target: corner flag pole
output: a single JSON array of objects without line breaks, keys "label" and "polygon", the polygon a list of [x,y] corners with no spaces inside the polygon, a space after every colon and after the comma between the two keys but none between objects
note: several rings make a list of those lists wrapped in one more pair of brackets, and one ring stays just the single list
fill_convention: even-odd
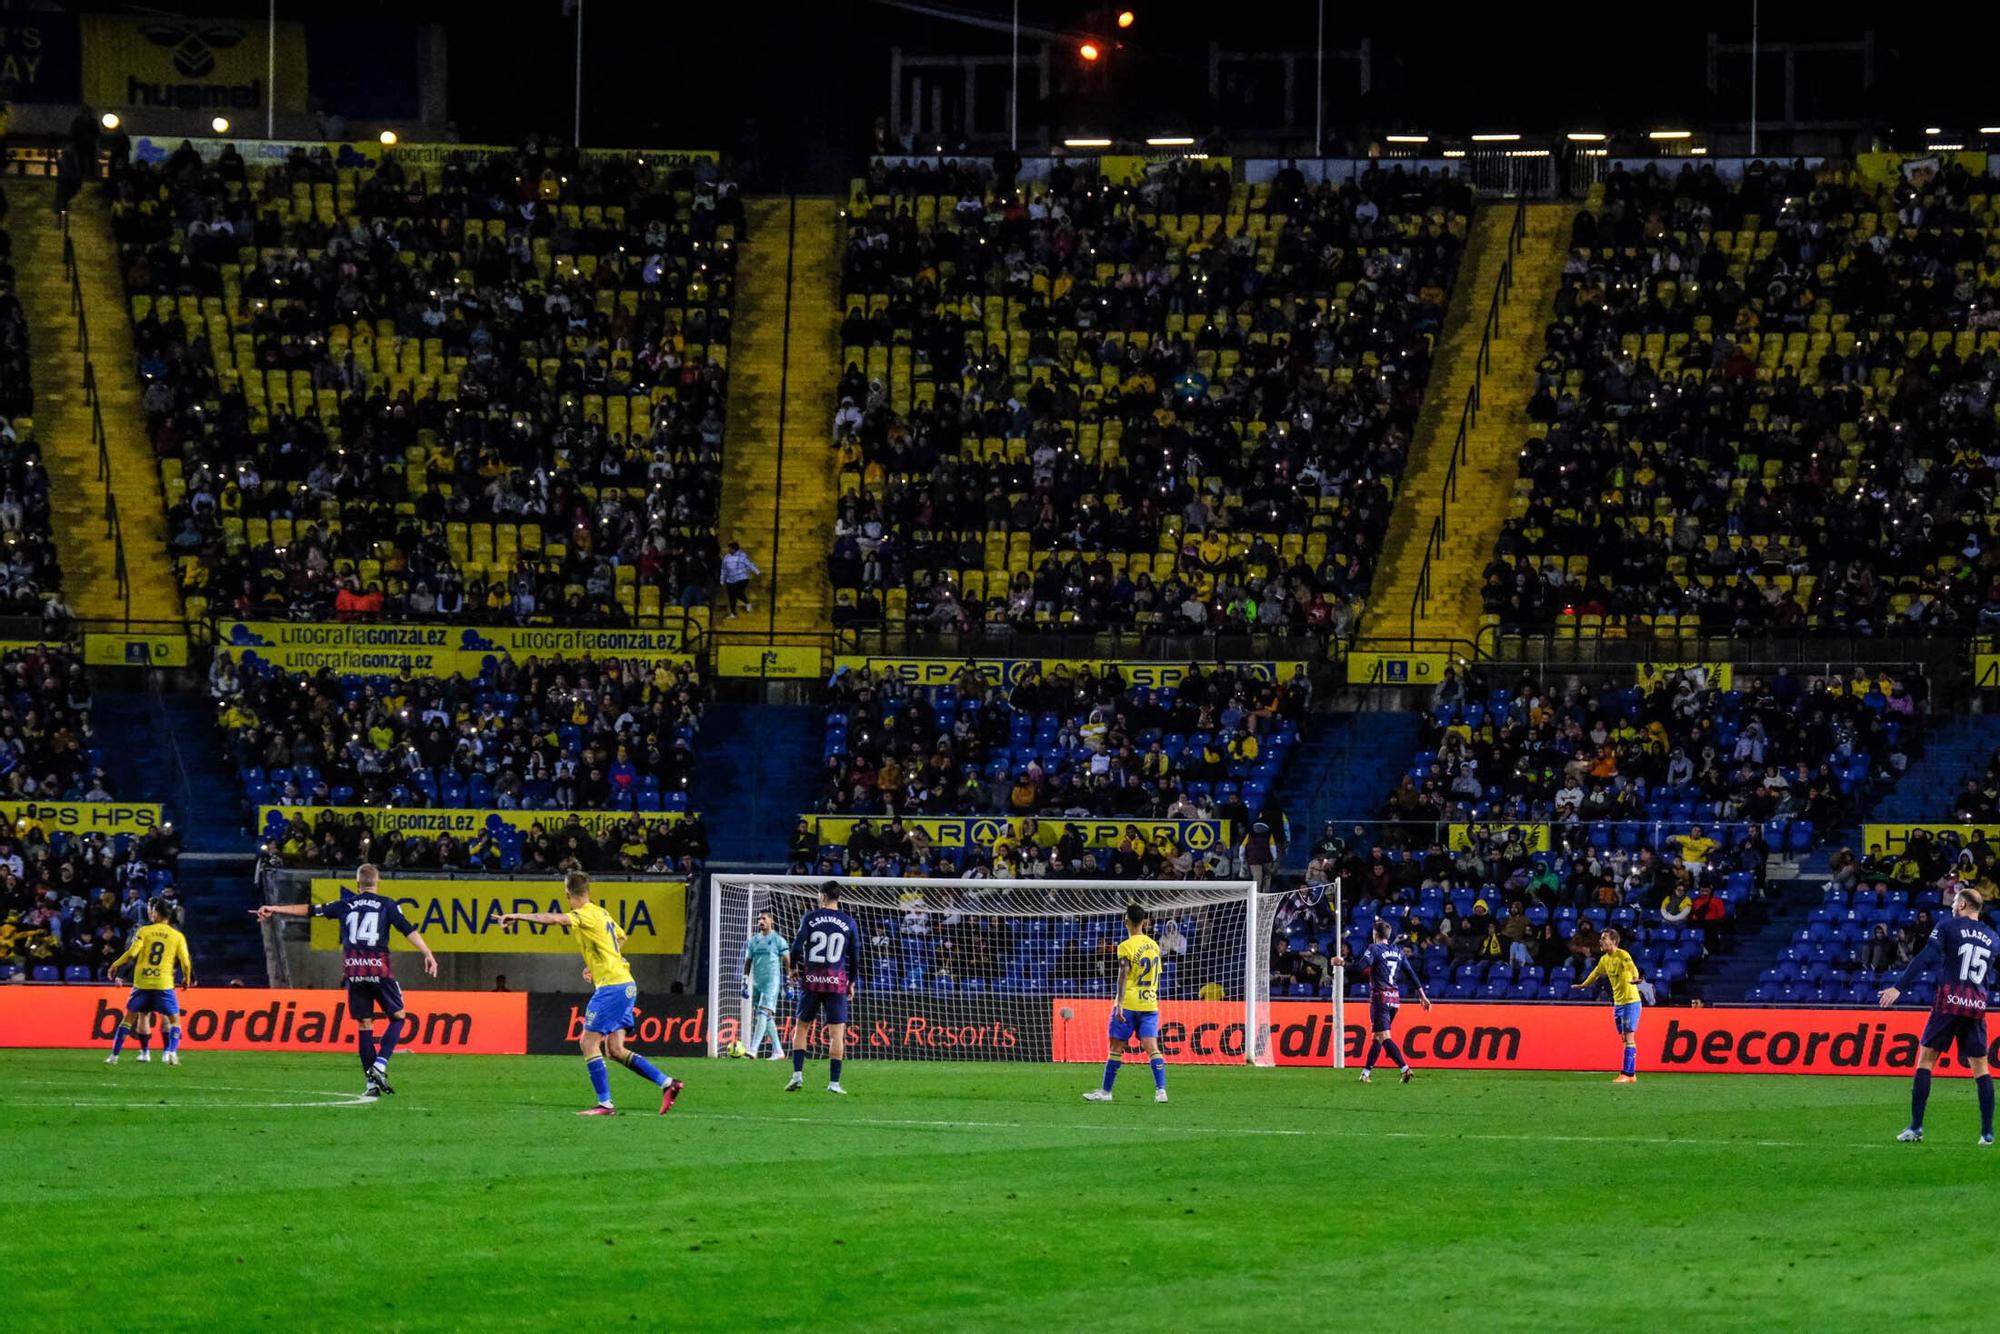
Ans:
[{"label": "corner flag pole", "polygon": [[[1346,1069],[1344,1020],[1345,968],[1344,963],[1334,969],[1333,1002],[1334,1044],[1334,1069],[1341,1070]],[[1344,959],[1345,941],[1343,932],[1342,877],[1335,876],[1333,883],[1337,957]]]}]

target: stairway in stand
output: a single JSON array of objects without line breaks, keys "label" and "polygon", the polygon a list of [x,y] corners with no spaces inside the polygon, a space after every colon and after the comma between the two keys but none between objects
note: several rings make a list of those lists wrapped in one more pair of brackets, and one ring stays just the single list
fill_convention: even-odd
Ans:
[{"label": "stairway in stand", "polygon": [[[1514,496],[1521,445],[1535,430],[1525,414],[1553,307],[1575,210],[1568,203],[1527,205],[1525,243],[1515,260],[1512,292],[1502,310],[1481,392],[1481,408],[1457,471],[1456,497],[1449,509],[1446,542],[1432,563],[1429,603],[1415,624],[1415,638],[1475,643],[1482,618],[1481,579]],[[1411,637],[1411,608],[1468,392],[1472,387],[1484,324],[1507,251],[1515,209],[1500,203],[1483,209],[1474,219],[1407,464],[1370,596],[1363,631],[1365,638]]]},{"label": "stairway in stand", "polygon": [[[37,436],[50,480],[53,531],[69,603],[78,617],[122,621],[128,609],[117,585],[111,545],[106,541],[105,494],[83,381],[84,356],[77,344],[69,281],[63,264],[63,217],[54,211],[55,185],[51,180],[21,179],[7,181],[18,291],[29,327]],[[164,509],[156,465],[146,432],[121,270],[101,187],[91,185],[72,203],[67,220],[75,250],[104,426],[111,481],[124,536],[132,618],[139,621],[178,622],[181,612],[177,581],[166,550]]]},{"label": "stairway in stand", "polygon": [[96,743],[122,759],[115,770],[121,799],[160,803],[181,833],[183,850],[176,880],[187,909],[186,927],[199,978],[215,984],[238,978],[255,987],[267,981],[262,935],[247,914],[258,900],[253,882],[254,844],[244,829],[236,782],[216,747],[216,724],[208,702],[197,693],[155,690],[140,674],[101,674],[92,716]]},{"label": "stairway in stand", "polygon": [[[1279,797],[1291,823],[1291,839],[1282,862],[1286,870],[1302,871],[1326,822],[1334,821],[1341,836],[1353,842],[1352,824],[1377,820],[1403,769],[1410,764],[1419,740],[1421,719],[1418,713],[1396,710],[1372,710],[1350,713],[1335,713],[1312,721],[1295,753]],[[1380,838],[1376,833],[1365,834],[1363,844]]]},{"label": "stairway in stand", "polygon": [[711,623],[738,636],[772,634],[775,643],[785,643],[787,634],[823,635],[829,622],[830,596],[826,568],[837,499],[831,425],[839,373],[840,276],[844,233],[836,200],[759,197],[746,200],[747,238],[739,254],[720,523],[721,541],[737,540],[765,572],[751,587],[755,612]]},{"label": "stairway in stand", "polygon": [[709,830],[712,864],[783,863],[794,822],[817,801],[817,771],[813,763],[825,715],[817,706],[729,703],[718,702],[703,711],[703,760],[693,796]]}]

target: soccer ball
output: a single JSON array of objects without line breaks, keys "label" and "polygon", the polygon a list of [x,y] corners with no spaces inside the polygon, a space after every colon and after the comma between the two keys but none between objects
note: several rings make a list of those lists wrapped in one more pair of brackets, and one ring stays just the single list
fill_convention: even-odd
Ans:
[{"label": "soccer ball", "polygon": [[727,1048],[727,1055],[733,1059],[740,1059],[746,1057],[748,1053],[742,1041],[732,1041]]}]

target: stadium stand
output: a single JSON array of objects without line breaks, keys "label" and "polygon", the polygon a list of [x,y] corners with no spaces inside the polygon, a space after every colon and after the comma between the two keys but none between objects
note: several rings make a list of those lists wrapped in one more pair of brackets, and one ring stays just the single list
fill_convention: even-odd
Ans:
[{"label": "stadium stand", "polygon": [[1021,190],[967,167],[876,175],[855,183],[845,270],[844,366],[835,425],[842,497],[829,564],[837,624],[985,625],[1347,631],[1366,592],[1465,235],[1470,193],[1457,179],[1371,170],[1347,186],[1309,189],[1291,172],[1269,185],[1231,185],[1228,173],[1191,161],[1157,167],[1142,182],[1108,182],[1059,162],[1048,179]]},{"label": "stadium stand", "polygon": [[[472,680],[295,674],[258,664],[240,666],[222,652],[210,671],[210,687],[249,806],[506,811],[627,812],[644,817],[687,812],[703,693],[693,670],[662,664],[559,660],[502,661]],[[464,839],[448,833],[377,834],[373,817],[365,812],[313,815],[309,810],[261,831],[287,864],[335,865],[361,854],[388,865],[439,868],[553,866],[571,854],[596,867],[633,860],[641,870],[707,854],[700,822],[651,819],[622,824],[611,839],[566,820],[526,833],[496,819]]]},{"label": "stadium stand", "polygon": [[211,164],[186,145],[159,164],[136,164],[115,182],[114,220],[131,297],[140,375],[189,614],[223,613],[629,624],[702,624],[713,578],[734,248],[741,212],[733,186],[708,167],[655,170],[639,156],[543,150],[532,141],[522,150],[406,170],[391,154],[370,168],[299,150],[283,163],[249,166],[231,149]]},{"label": "stadium stand", "polygon": [[[1305,718],[1310,693],[1303,676],[1281,684],[1244,669],[1194,667],[1177,686],[1158,690],[1127,686],[1118,668],[1032,672],[1003,688],[969,664],[951,686],[911,686],[895,673],[841,669],[827,690],[823,811],[874,817],[1000,812],[1047,821],[1131,818],[1225,820],[1238,839],[1255,819],[1280,818],[1272,809],[1276,783]],[[925,863],[949,868],[1006,861],[1008,850],[908,847],[899,823],[845,848],[847,859],[894,868]],[[1108,860],[1120,869],[1161,869],[1161,849],[1107,849]],[[1012,840],[1015,857],[1041,858],[1032,833]],[[1079,847],[1061,847],[1055,867],[1080,864],[1087,854]],[[1185,873],[1193,850],[1181,848],[1163,854]],[[833,849],[808,857],[795,845],[794,861],[815,861]]]},{"label": "stadium stand", "polygon": [[[1704,957],[1722,948],[1743,906],[1766,886],[1770,859],[1809,852],[1822,832],[1845,824],[1891,785],[1923,743],[1919,703],[1899,682],[1865,677],[1798,680],[1788,670],[1726,691],[1693,669],[1664,671],[1649,685],[1551,686],[1527,675],[1511,686],[1492,687],[1484,672],[1450,673],[1435,691],[1421,749],[1389,799],[1367,858],[1330,828],[1308,864],[1305,884],[1363,886],[1350,896],[1345,946],[1360,949],[1375,918],[1386,916],[1409,931],[1439,995],[1562,1000],[1603,926],[1616,926],[1656,986],[1679,988]],[[1273,966],[1293,987],[1326,985],[1343,934],[1326,901],[1297,904]],[[1446,825],[1468,831],[1446,846]]]},{"label": "stadium stand", "polygon": [[90,720],[93,693],[83,665],[73,653],[57,647],[37,645],[0,652],[0,768],[0,798],[12,801],[104,801],[112,797],[103,754],[95,746]]},{"label": "stadium stand", "polygon": [[[15,287],[12,234],[0,227],[0,325],[0,539],[5,543],[6,561],[0,575],[0,615],[41,617],[57,629],[69,616],[62,595],[61,572],[51,531],[50,484],[34,434],[35,399],[30,367],[28,323]],[[5,200],[0,198],[0,220],[5,218]]]},{"label": "stadium stand", "polygon": [[[1935,922],[1949,915],[1951,898],[1962,883],[1988,894],[1996,893],[1993,868],[2000,857],[1982,830],[1936,836],[1913,830],[1905,847],[1890,856],[1874,849],[1865,858],[1839,858],[1818,902],[1743,997],[1754,1004],[1873,1004],[1879,990],[1894,983],[1907,961],[1924,946]],[[1925,978],[1908,996],[1909,1003],[1929,1004],[1933,983]]]},{"label": "stadium stand", "polygon": [[172,891],[179,841],[169,828],[142,835],[78,832],[63,827],[42,803],[110,801],[114,794],[91,728],[92,692],[80,660],[55,648],[33,647],[0,653],[0,782],[11,823],[0,837],[0,980],[90,981],[102,978],[104,965],[123,948],[128,929],[144,921],[144,903],[152,894]]},{"label": "stadium stand", "polygon": [[[1901,682],[1857,673],[1852,679],[1801,677],[1784,668],[1725,690],[1698,669],[1664,671],[1652,684],[1560,685],[1525,674],[1515,683],[1492,685],[1484,671],[1450,672],[1434,693],[1421,750],[1384,812],[1424,830],[1434,821],[1556,821],[1568,840],[1608,848],[1615,821],[1655,821],[1665,837],[1677,837],[1698,821],[1725,840],[1745,825],[1763,824],[1775,850],[1803,852],[1894,782],[1923,741],[1919,701]],[[1632,832],[1615,835],[1629,849]]]},{"label": "stadium stand", "polygon": [[[1756,893],[1765,873],[1763,853],[1738,851],[1730,863],[1710,863],[1698,881],[1651,850],[1583,847],[1536,851],[1524,840],[1477,836],[1455,852],[1436,845],[1418,854],[1360,845],[1330,831],[1315,848],[1302,891],[1285,900],[1273,945],[1273,994],[1330,995],[1333,955],[1360,953],[1376,919],[1393,921],[1418,960],[1430,995],[1448,999],[1570,1000],[1572,984],[1592,966],[1601,929],[1615,926],[1661,998],[1680,993],[1707,954],[1726,940],[1735,908]],[[1334,920],[1329,884],[1337,876],[1345,888],[1345,929]],[[1366,994],[1362,979],[1349,975],[1354,995]]]},{"label": "stadium stand", "polygon": [[1608,626],[1672,634],[1935,633],[2000,623],[2000,578],[1994,571],[1991,506],[1978,483],[1997,447],[1990,389],[2000,352],[2000,268],[1993,183],[1950,162],[1936,176],[1869,181],[1845,164],[1753,164],[1734,185],[1710,168],[1613,170],[1578,219],[1529,415],[1544,428],[1524,445],[1513,511],[1485,574],[1487,622],[1597,632]]}]

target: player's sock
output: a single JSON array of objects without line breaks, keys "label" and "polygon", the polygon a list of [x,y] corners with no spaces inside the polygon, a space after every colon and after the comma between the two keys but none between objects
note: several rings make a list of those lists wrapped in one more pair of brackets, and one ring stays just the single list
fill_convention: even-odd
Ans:
[{"label": "player's sock", "polygon": [[1157,1090],[1165,1091],[1166,1083],[1166,1065],[1163,1057],[1156,1055],[1150,1058],[1150,1065]]},{"label": "player's sock", "polygon": [[401,1025],[399,1021],[392,1020],[385,1028],[383,1035],[377,1042],[377,1053],[374,1065],[385,1069],[398,1044]]},{"label": "player's sock", "polygon": [[612,1101],[607,1069],[604,1057],[600,1055],[589,1059],[587,1063],[588,1074],[600,1105],[610,1105]]},{"label": "player's sock", "polygon": [[1995,1096],[1994,1082],[1991,1074],[1976,1077],[1976,1088],[1981,1116],[1982,1136],[1991,1136],[1994,1130]]},{"label": "player's sock", "polygon": [[135,1036],[140,1052],[145,1053],[150,1051],[151,1041],[151,1033],[147,1031],[138,1031]]},{"label": "player's sock", "polygon": [[1379,1039],[1371,1039],[1363,1069],[1372,1069],[1376,1063],[1381,1051],[1382,1044]]},{"label": "player's sock", "polygon": [[1102,1088],[1104,1092],[1109,1093],[1113,1090],[1114,1083],[1122,1066],[1122,1058],[1115,1054],[1107,1058],[1103,1079]]},{"label": "player's sock", "polygon": [[802,1075],[805,1062],[805,1053],[803,1049],[795,1049],[792,1053],[792,1061],[794,1073]]},{"label": "player's sock", "polygon": [[1622,1064],[1622,1074],[1629,1076],[1636,1075],[1636,1047],[1627,1046],[1623,1049]]},{"label": "player's sock", "polygon": [[1385,1054],[1394,1062],[1398,1069],[1408,1069],[1408,1063],[1399,1045],[1395,1039],[1391,1038],[1383,1041],[1381,1045]]},{"label": "player's sock", "polygon": [[116,1056],[120,1054],[127,1040],[132,1034],[132,1030],[122,1023],[115,1028],[111,1055]]},{"label": "player's sock", "polygon": [[1918,1130],[1922,1129],[1926,1106],[1932,1084],[1932,1070],[1920,1068],[1914,1074],[1911,1093],[1911,1115],[1910,1128]]},{"label": "player's sock", "polygon": [[359,1059],[364,1072],[371,1070],[377,1058],[378,1050],[376,1039],[371,1030],[362,1030],[358,1036],[358,1045]]},{"label": "player's sock", "polygon": [[625,1063],[630,1070],[660,1087],[664,1087],[668,1082],[668,1077],[654,1066],[644,1057],[635,1053],[628,1053]]},{"label": "player's sock", "polygon": [[830,1058],[829,1065],[829,1082],[835,1084],[840,1083],[843,1063],[843,1058]]},{"label": "player's sock", "polygon": [[177,1053],[182,1035],[182,1030],[179,1024],[169,1026],[166,1030],[164,1045],[164,1050],[169,1053]]}]

